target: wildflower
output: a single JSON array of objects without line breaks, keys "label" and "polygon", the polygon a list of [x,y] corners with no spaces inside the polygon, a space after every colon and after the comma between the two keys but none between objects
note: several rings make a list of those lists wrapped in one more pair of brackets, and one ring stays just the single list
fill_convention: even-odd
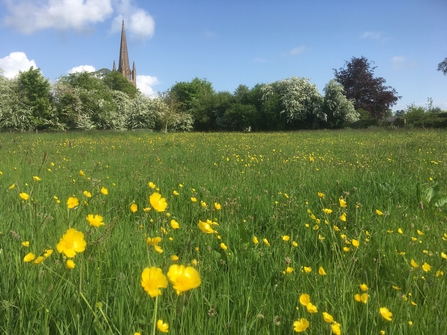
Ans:
[{"label": "wildflower", "polygon": [[366,284],[360,284],[360,289],[365,292],[368,291],[369,288],[368,287]]},{"label": "wildflower", "polygon": [[441,258],[446,259],[447,261],[447,254],[446,254],[443,252],[441,252]]},{"label": "wildflower", "polygon": [[321,266],[320,265],[318,272],[321,276],[325,276],[327,275],[323,267]]},{"label": "wildflower", "polygon": [[264,238],[263,241],[266,245],[270,247],[270,244],[267,238]]},{"label": "wildflower", "polygon": [[194,268],[190,266],[186,267],[182,265],[177,265],[175,264],[170,266],[167,275],[170,281],[179,296],[183,292],[187,291],[194,288],[198,287],[201,283],[200,277],[198,271]]},{"label": "wildflower", "polygon": [[166,199],[164,198],[162,198],[161,194],[160,194],[156,192],[152,194],[149,199],[151,206],[158,212],[163,212],[166,210],[167,204]]},{"label": "wildflower", "polygon": [[309,267],[304,266],[303,268],[304,272],[308,274],[309,273],[313,270],[311,269],[313,268]]},{"label": "wildflower", "polygon": [[202,199],[200,202],[200,203],[202,207],[206,208],[207,206],[206,201],[205,203]]},{"label": "wildflower", "polygon": [[194,258],[191,262],[191,263],[193,266],[197,266],[198,265],[198,261],[195,259]]},{"label": "wildflower", "polygon": [[143,212],[147,213],[148,212],[151,210],[151,207],[145,207],[144,209],[143,207]]},{"label": "wildflower", "polygon": [[169,325],[168,324],[163,322],[164,321],[160,319],[160,320],[157,321],[157,327],[160,332],[164,333],[168,333],[169,329]]},{"label": "wildflower", "polygon": [[85,177],[86,176],[84,172],[82,171],[84,170],[80,170],[79,173],[79,174],[81,177]]},{"label": "wildflower", "polygon": [[221,249],[226,250],[227,250],[227,246],[223,243],[221,243],[220,246]]},{"label": "wildflower", "polygon": [[163,249],[159,246],[158,245],[154,245],[154,250],[159,253],[161,253],[159,254],[163,253]]},{"label": "wildflower", "polygon": [[91,193],[86,190],[84,192],[83,190],[83,195],[88,198],[90,198],[92,196]]},{"label": "wildflower", "polygon": [[45,261],[45,257],[41,256],[37,257],[34,261],[33,264],[38,264],[42,262],[44,259]]},{"label": "wildflower", "polygon": [[334,321],[333,316],[326,312],[324,312],[322,313],[324,321],[328,323],[333,323]]},{"label": "wildflower", "polygon": [[200,230],[205,233],[208,234],[218,233],[216,232],[218,231],[213,230],[208,222],[204,222],[200,220],[198,225]]},{"label": "wildflower", "polygon": [[380,313],[383,318],[388,321],[392,321],[392,316],[393,314],[385,307],[381,307],[380,309]]},{"label": "wildflower", "polygon": [[384,213],[379,210],[377,208],[375,211],[377,215],[382,216],[383,214]]},{"label": "wildflower", "polygon": [[342,213],[342,214],[339,219],[344,222],[346,222],[347,218],[347,217],[346,213]]},{"label": "wildflower", "polygon": [[30,252],[31,253],[26,254],[23,260],[25,262],[29,262],[33,261],[36,257],[35,254],[34,254]]},{"label": "wildflower", "polygon": [[100,191],[102,193],[100,194],[107,195],[108,195],[108,189],[104,187],[102,187]]},{"label": "wildflower", "polygon": [[130,206],[130,210],[133,214],[134,213],[138,211],[138,205],[134,203],[133,202]]},{"label": "wildflower", "polygon": [[22,191],[19,195],[21,199],[26,200],[30,199],[29,198],[29,195],[27,193],[23,192]]},{"label": "wildflower", "polygon": [[294,247],[298,247],[298,243],[294,241],[292,241],[292,246]]},{"label": "wildflower", "polygon": [[161,237],[157,237],[151,238],[149,237],[146,239],[146,243],[150,245],[154,245],[154,246],[161,242]]},{"label": "wildflower", "polygon": [[37,176],[33,176],[33,180],[37,182],[42,180],[41,179],[41,178]]},{"label": "wildflower", "polygon": [[152,189],[153,189],[157,186],[152,182],[148,182],[148,187]]},{"label": "wildflower", "polygon": [[354,299],[358,302],[364,302],[362,303],[366,304],[369,297],[370,296],[366,293],[362,293],[364,294],[359,295],[361,294],[356,294],[354,295]]},{"label": "wildflower", "polygon": [[334,322],[331,326],[332,333],[334,333],[336,335],[340,335],[341,333],[340,324],[336,322]]},{"label": "wildflower", "polygon": [[259,242],[257,237],[255,235],[253,238],[253,242],[254,244],[258,244]]},{"label": "wildflower", "polygon": [[95,215],[89,214],[88,215],[86,218],[90,225],[94,227],[99,227],[103,225],[104,225],[103,218],[103,217],[99,215]]},{"label": "wildflower", "polygon": [[324,213],[327,214],[331,214],[333,211],[332,210],[327,208],[323,208]]},{"label": "wildflower", "polygon": [[166,288],[168,285],[167,277],[163,274],[161,269],[156,267],[152,267],[150,268],[146,267],[143,271],[141,277],[141,285],[146,292],[153,298],[162,294],[160,288]]},{"label": "wildflower", "polygon": [[75,264],[73,260],[69,259],[70,260],[67,260],[66,264],[66,268],[69,269],[73,269],[75,268]]},{"label": "wildflower", "polygon": [[171,261],[178,261],[179,259],[180,258],[176,255],[173,255],[170,257]]},{"label": "wildflower", "polygon": [[69,228],[66,232],[62,237],[57,245],[57,249],[59,253],[64,253],[66,257],[71,258],[75,256],[76,254],[84,251],[86,246],[86,242],[84,239],[84,234],[81,232],[73,228]]},{"label": "wildflower", "polygon": [[324,199],[325,195],[324,193],[319,192],[317,193],[319,197]]},{"label": "wildflower", "polygon": [[307,294],[301,294],[299,298],[300,305],[301,303],[303,306],[307,306],[310,302],[310,296]]},{"label": "wildflower", "polygon": [[344,248],[343,246],[343,251],[346,252],[350,252],[350,248],[345,246]]},{"label": "wildflower", "polygon": [[399,227],[397,231],[399,234],[403,234],[403,230],[400,228]]},{"label": "wildflower", "polygon": [[309,313],[314,314],[318,312],[318,311],[317,307],[310,302],[306,305],[306,309],[307,309]]},{"label": "wildflower", "polygon": [[410,264],[413,268],[417,268],[420,266],[413,260],[415,259],[411,259]]},{"label": "wildflower", "polygon": [[178,196],[179,196],[179,194],[175,189],[173,192],[173,195]]},{"label": "wildflower", "polygon": [[360,244],[358,240],[354,239],[353,238],[351,242],[354,247],[358,248]]},{"label": "wildflower", "polygon": [[171,227],[174,229],[179,229],[179,227],[180,227],[178,222],[176,220],[172,219],[170,222]]},{"label": "wildflower", "polygon": [[417,231],[418,235],[423,236],[421,235],[425,235],[424,234],[422,231],[418,230]]},{"label": "wildflower", "polygon": [[10,190],[11,190],[15,188],[15,183],[11,185],[7,188]]},{"label": "wildflower", "polygon": [[342,198],[340,198],[339,201],[340,207],[345,208],[347,207],[347,205],[346,201]]},{"label": "wildflower", "polygon": [[195,203],[196,201],[197,203],[197,199],[195,197],[191,197],[191,202]]},{"label": "wildflower", "polygon": [[431,269],[431,267],[428,263],[424,262],[424,264],[422,266],[423,271],[425,272],[429,272]]},{"label": "wildflower", "polygon": [[309,322],[307,319],[303,318],[301,318],[293,323],[295,333],[296,332],[302,332],[306,331],[306,330],[309,326]]},{"label": "wildflower", "polygon": [[30,246],[30,242],[29,241],[25,241],[21,243],[23,245],[21,246],[28,247]]},{"label": "wildflower", "polygon": [[44,256],[46,258],[50,257],[53,252],[53,250],[51,249],[47,249],[46,251],[45,249]]},{"label": "wildflower", "polygon": [[79,200],[75,197],[69,197],[67,201],[67,207],[70,209],[72,209],[79,206]]},{"label": "wildflower", "polygon": [[221,205],[219,203],[215,202],[214,203],[214,208],[217,210],[221,210]]}]

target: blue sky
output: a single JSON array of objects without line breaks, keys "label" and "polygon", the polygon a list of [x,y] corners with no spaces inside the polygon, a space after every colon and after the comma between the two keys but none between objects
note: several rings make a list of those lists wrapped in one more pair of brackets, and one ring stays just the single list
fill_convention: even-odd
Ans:
[{"label": "blue sky", "polygon": [[447,0],[270,0],[158,0],[0,0],[0,66],[6,76],[12,77],[20,70],[26,70],[32,65],[39,67],[45,77],[53,81],[70,70],[111,68],[114,60],[118,61],[121,21],[124,14],[130,61],[136,63],[138,78],[137,86],[145,93],[152,96],[168,89],[177,82],[190,81],[196,77],[209,80],[216,91],[234,91],[240,83],[252,87],[257,84],[271,82],[294,76],[309,78],[321,91],[334,76],[334,68],[338,69],[353,57],[365,57],[376,65],[375,75],[385,78],[386,84],[395,88],[402,97],[393,109],[402,109],[412,103],[426,107],[427,98],[431,96],[435,105],[447,110],[447,77],[437,70],[437,65],[447,57]]}]

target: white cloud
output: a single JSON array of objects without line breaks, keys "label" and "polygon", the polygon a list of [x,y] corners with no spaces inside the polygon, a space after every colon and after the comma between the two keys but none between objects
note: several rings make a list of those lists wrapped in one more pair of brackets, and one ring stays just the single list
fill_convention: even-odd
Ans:
[{"label": "white cloud", "polygon": [[382,38],[382,33],[380,32],[375,32],[367,31],[366,33],[365,31],[361,37],[362,39],[367,38],[371,39],[378,40]]},{"label": "white cloud", "polygon": [[157,77],[153,76],[145,75],[137,75],[137,77],[136,84],[138,89],[144,94],[152,98],[156,96],[156,94],[153,88],[153,86],[154,86],[160,83]]},{"label": "white cloud", "polygon": [[0,68],[4,71],[3,75],[8,78],[12,78],[16,76],[20,71],[27,71],[32,65],[34,68],[38,68],[34,60],[29,60],[24,52],[13,52],[6,56],[0,59]]},{"label": "white cloud", "polygon": [[391,66],[392,70],[401,70],[413,68],[418,66],[417,62],[410,60],[409,61],[406,57],[399,55],[400,56],[396,56],[392,57],[391,62],[392,65]]},{"label": "white cloud", "polygon": [[39,30],[53,28],[63,30],[72,28],[81,31],[87,29],[88,25],[90,24],[104,21],[112,12],[111,0],[37,0],[33,1],[27,0],[6,0],[6,4],[9,14],[4,19],[4,24],[10,26],[23,33],[30,34]]},{"label": "white cloud", "polygon": [[307,50],[307,47],[303,45],[294,48],[287,53],[288,56],[292,56],[299,55],[303,53]]},{"label": "white cloud", "polygon": [[124,15],[126,34],[129,34],[130,38],[139,39],[151,38],[154,34],[155,30],[155,22],[151,15],[141,8],[137,8],[131,4],[131,1],[127,0],[121,0],[117,7],[117,12],[121,14],[117,16],[112,20],[111,32],[116,33],[121,31],[121,27],[123,16]]},{"label": "white cloud", "polygon": [[91,65],[79,65],[81,66],[74,67],[66,72],[69,74],[75,73],[90,72],[94,72],[97,70]]}]

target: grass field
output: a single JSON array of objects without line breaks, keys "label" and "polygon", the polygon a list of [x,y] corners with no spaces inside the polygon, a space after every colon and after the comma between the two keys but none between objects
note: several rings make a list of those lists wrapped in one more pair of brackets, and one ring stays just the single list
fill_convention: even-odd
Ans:
[{"label": "grass field", "polygon": [[[105,132],[50,134],[0,134],[0,334],[152,334],[167,331],[172,334],[293,334],[297,331],[307,334],[444,334],[447,327],[446,309],[447,303],[447,131],[351,131],[347,130],[258,134],[197,133],[161,134],[146,132],[109,133]],[[152,268],[154,275],[142,281],[143,269]]]}]

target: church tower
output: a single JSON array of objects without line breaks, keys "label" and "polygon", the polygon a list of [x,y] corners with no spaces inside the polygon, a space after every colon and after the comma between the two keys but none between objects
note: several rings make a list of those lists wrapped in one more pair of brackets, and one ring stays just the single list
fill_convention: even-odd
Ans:
[{"label": "church tower", "polygon": [[[133,62],[133,67],[131,71],[130,66],[128,52],[127,43],[124,24],[124,20],[122,20],[122,28],[121,37],[120,50],[118,67],[117,71],[121,73],[126,78],[136,87],[136,71],[135,62]],[[113,67],[113,71],[116,71],[116,65],[114,60]]]}]

